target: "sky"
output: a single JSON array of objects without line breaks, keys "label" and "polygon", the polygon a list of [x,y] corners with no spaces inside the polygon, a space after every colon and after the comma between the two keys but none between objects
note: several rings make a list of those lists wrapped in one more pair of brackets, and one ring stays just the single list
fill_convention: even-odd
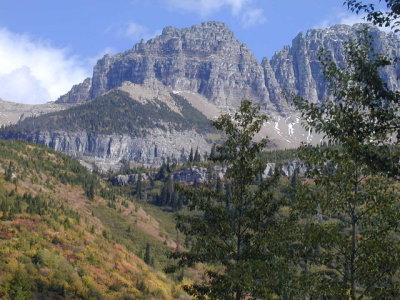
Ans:
[{"label": "sky", "polygon": [[304,32],[312,28],[325,28],[335,24],[352,24],[362,21],[361,17],[347,11],[342,0],[111,0],[0,0],[0,98],[9,101],[31,104],[43,103],[56,100],[59,96],[69,91],[72,86],[92,75],[92,69],[97,60],[107,53],[113,54],[130,49],[134,44],[142,39],[146,40],[160,34],[164,27],[169,26],[180,28],[197,25],[205,21],[222,21],[234,32],[237,39],[245,43],[260,61],[264,57],[269,57],[286,45],[290,45],[293,38],[300,32]]}]

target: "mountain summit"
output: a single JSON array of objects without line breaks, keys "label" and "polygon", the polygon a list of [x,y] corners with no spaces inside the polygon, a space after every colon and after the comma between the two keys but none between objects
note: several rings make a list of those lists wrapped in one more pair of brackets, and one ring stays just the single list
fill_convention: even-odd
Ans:
[{"label": "mountain summit", "polygon": [[121,86],[124,81],[140,84],[155,88],[160,83],[178,91],[192,91],[200,94],[219,106],[236,107],[244,97],[266,105],[271,105],[268,99],[264,81],[263,69],[247,46],[237,40],[231,30],[221,22],[207,22],[200,25],[182,29],[171,27],[164,28],[161,35],[147,41],[138,43],[130,50],[114,56],[105,55],[94,67],[93,77],[76,86],[67,94],[58,99],[57,103],[78,103],[88,101],[114,88]]},{"label": "mountain summit", "polygon": [[[152,89],[159,89],[162,85],[177,91],[186,91],[198,93],[223,110],[237,107],[242,99],[248,99],[260,103],[264,109],[286,114],[290,111],[280,92],[284,89],[289,90],[314,101],[323,100],[327,95],[327,89],[318,58],[318,52],[321,47],[331,52],[334,60],[341,64],[344,58],[344,42],[350,38],[355,37],[363,25],[357,24],[353,26],[337,25],[327,29],[313,29],[297,35],[291,45],[276,53],[271,59],[264,58],[260,64],[247,46],[236,39],[233,32],[224,24],[219,22],[205,22],[200,25],[181,29],[166,26],[160,35],[146,42],[142,41],[126,52],[112,56],[106,55],[98,61],[93,70],[93,76],[72,88],[70,92],[58,98],[57,103],[81,103],[89,101],[116,87],[120,87],[125,81],[146,86]],[[375,39],[377,50],[384,50],[392,55],[400,55],[399,38],[393,34],[387,34],[375,28],[371,28],[371,33]],[[400,71],[399,65],[384,70],[384,76],[393,88],[400,87],[396,76]]]},{"label": "mountain summit", "polygon": [[[214,129],[210,125],[210,121],[222,113],[235,110],[244,98],[260,104],[271,119],[263,126],[260,136],[269,136],[272,146],[279,148],[295,148],[303,141],[319,143],[321,137],[304,130],[299,116],[288,104],[282,95],[282,90],[287,90],[315,102],[324,101],[328,96],[328,89],[318,57],[321,47],[333,54],[331,59],[344,66],[344,43],[350,38],[356,37],[363,24],[353,26],[337,25],[327,29],[314,29],[297,35],[290,46],[286,46],[270,59],[264,58],[260,64],[249,49],[235,38],[231,30],[221,22],[207,22],[200,25],[182,29],[167,26],[160,35],[146,42],[142,41],[126,52],[111,56],[107,55],[97,62],[92,77],[73,87],[71,91],[57,100],[57,104],[73,104],[71,108],[34,118],[21,119],[16,125],[0,130],[0,138],[19,138],[49,146],[61,152],[102,165],[107,169],[125,161],[149,165],[159,165],[167,157],[178,159],[187,156],[191,149],[199,149],[200,153],[209,152],[216,138]],[[393,56],[400,56],[400,40],[398,36],[380,31],[376,28],[371,28],[370,33],[374,38],[374,45],[377,51]],[[382,75],[390,87],[398,90],[400,86],[398,78],[400,67],[398,63],[382,69]]]}]

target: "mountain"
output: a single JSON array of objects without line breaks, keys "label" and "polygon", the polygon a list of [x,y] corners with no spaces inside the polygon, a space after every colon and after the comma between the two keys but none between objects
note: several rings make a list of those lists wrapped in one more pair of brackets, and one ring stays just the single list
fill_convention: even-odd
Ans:
[{"label": "mountain", "polygon": [[[314,29],[299,34],[293,39],[292,44],[277,52],[271,59],[264,58],[260,64],[245,44],[239,42],[227,26],[218,22],[205,22],[200,25],[182,29],[167,27],[163,30],[161,35],[147,41],[142,41],[126,52],[112,56],[106,55],[95,65],[92,78],[88,78],[82,83],[73,87],[71,91],[58,99],[56,103],[80,103],[89,101],[111,89],[118,87],[126,81],[147,86],[154,90],[163,85],[177,91],[188,91],[198,93],[220,108],[225,110],[233,107],[237,107],[242,99],[249,99],[259,103],[269,111],[276,111],[280,114],[286,114],[291,111],[280,93],[284,88],[313,101],[323,100],[327,95],[327,87],[322,72],[322,67],[318,59],[318,53],[321,47],[332,53],[333,60],[343,66],[344,58],[344,42],[356,36],[363,25],[357,24],[353,26],[337,25],[327,29]],[[400,38],[394,34],[388,34],[372,27],[370,33],[374,37],[376,50],[386,52],[395,57],[400,54]],[[398,64],[383,71],[383,76],[394,89],[400,86],[397,78],[400,68]]]},{"label": "mountain", "polygon": [[[341,25],[336,25],[327,29],[313,29],[308,31],[304,34],[300,33],[294,38],[291,45],[276,53],[271,60],[264,58],[262,62],[266,80],[267,87],[270,86],[275,90],[288,90],[293,92],[300,96],[315,102],[322,101],[328,97],[328,91],[326,82],[323,75],[321,62],[319,62],[318,55],[321,48],[331,53],[333,61],[337,62],[340,66],[344,66],[344,50],[345,42],[350,38],[356,38],[357,32],[365,26],[362,24],[357,24],[353,26]],[[373,37],[375,50],[393,57],[398,57],[400,54],[400,38],[396,35],[392,33],[387,34],[372,26],[368,33]],[[382,71],[382,75],[392,89],[399,89],[400,83],[398,77],[400,73],[400,64],[398,62],[393,66],[387,67]]]},{"label": "mountain", "polygon": [[[178,283],[164,274],[162,270],[169,262],[166,253],[176,247],[174,226],[172,214],[163,212],[155,207],[150,208],[137,202],[120,188],[112,187],[96,175],[91,173],[74,159],[45,147],[21,141],[0,141],[0,240],[1,244],[0,259],[0,298],[5,299],[174,299],[187,299]],[[152,259],[144,262],[145,254]]]},{"label": "mountain", "polygon": [[[235,111],[242,99],[250,99],[259,104],[271,119],[263,126],[260,136],[269,136],[273,148],[295,148],[305,141],[319,144],[321,137],[303,129],[299,115],[286,101],[282,95],[282,90],[287,90],[316,102],[325,100],[329,95],[318,54],[321,47],[330,52],[334,61],[344,66],[344,43],[350,38],[356,37],[363,25],[336,25],[327,29],[314,29],[297,35],[290,46],[276,52],[272,59],[264,58],[260,64],[249,49],[235,37],[231,30],[220,22],[207,22],[200,25],[182,29],[168,27],[163,30],[161,35],[147,41],[138,43],[130,50],[113,56],[105,55],[94,67],[92,77],[77,85],[57,100],[55,105],[74,105],[65,110],[23,120],[13,126],[0,130],[0,138],[20,138],[49,146],[57,150],[98,165],[105,169],[117,167],[126,161],[149,165],[159,165],[167,156],[177,160],[188,155],[191,148],[198,148],[201,153],[210,152],[211,144],[219,138],[209,123],[222,113]],[[388,34],[371,27],[370,33],[374,38],[374,48],[393,57],[400,55],[400,38],[394,34]],[[382,75],[392,89],[399,89],[400,64],[396,63],[382,70]]]},{"label": "mountain", "polygon": [[[174,157],[178,159],[184,154],[188,155],[191,147],[206,151],[210,151],[210,138],[217,133],[206,116],[190,104],[183,94],[179,95],[163,87],[159,88],[157,92],[145,87],[126,82],[121,87],[113,89],[89,102],[61,111],[22,120],[17,124],[0,130],[0,137],[4,139],[17,138],[26,140],[48,146],[58,151],[89,161],[95,160],[96,164],[104,169],[118,168],[120,161],[130,161],[146,165],[160,165],[165,157]],[[202,101],[206,108],[210,107],[205,99],[197,96],[196,107]]]},{"label": "mountain", "polygon": [[146,42],[142,41],[126,52],[112,56],[106,55],[98,61],[93,71],[93,77],[76,86],[67,94],[58,99],[57,103],[72,103],[89,101],[111,89],[118,87],[125,81],[153,87],[155,83],[160,83],[173,89],[196,92],[204,96],[212,102],[221,107],[238,106],[242,98],[248,98],[269,106],[262,68],[247,46],[237,40],[231,30],[221,22],[206,22],[198,26],[194,26],[180,30],[173,27],[166,27],[160,35]]}]

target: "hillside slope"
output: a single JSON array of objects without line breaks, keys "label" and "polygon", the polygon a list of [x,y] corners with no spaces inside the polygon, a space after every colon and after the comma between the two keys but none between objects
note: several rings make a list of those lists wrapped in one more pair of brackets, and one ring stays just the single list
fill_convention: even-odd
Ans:
[{"label": "hillside slope", "polygon": [[[44,147],[20,141],[0,141],[0,299],[27,299],[181,299],[185,297],[176,283],[169,279],[160,271],[167,262],[166,254],[175,244],[158,220],[145,212],[139,205],[124,197],[85,169],[75,160]],[[152,267],[142,260],[146,247],[151,247]]]}]

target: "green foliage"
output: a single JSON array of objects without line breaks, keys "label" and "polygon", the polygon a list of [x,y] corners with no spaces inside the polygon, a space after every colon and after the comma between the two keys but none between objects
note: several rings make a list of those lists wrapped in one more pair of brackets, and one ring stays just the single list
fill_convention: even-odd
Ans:
[{"label": "green foliage", "polygon": [[[295,105],[300,109],[308,127],[324,134],[329,141],[340,145],[336,147],[321,147],[303,146],[300,152],[300,158],[308,164],[308,177],[313,179],[315,185],[305,184],[298,184],[295,198],[295,208],[300,218],[298,234],[302,239],[295,245],[301,268],[298,278],[298,292],[304,296],[313,298],[364,299],[379,299],[398,298],[400,287],[400,246],[398,242],[400,211],[398,200],[398,190],[392,177],[398,175],[398,159],[390,155],[385,157],[377,155],[387,154],[391,147],[387,145],[399,127],[399,93],[390,90],[385,82],[379,77],[379,69],[391,63],[387,58],[373,53],[370,39],[365,30],[357,40],[349,41],[346,45],[346,68],[340,68],[333,62],[328,54],[322,51],[322,61],[333,99],[324,103],[311,103],[304,99],[296,98]],[[379,157],[383,160],[370,159]]]},{"label": "green foliage", "polygon": [[7,181],[11,181],[12,179],[12,177],[14,169],[13,163],[10,161],[8,166],[6,170],[5,171],[5,180]]},{"label": "green foliage", "polygon": [[390,0],[378,1],[381,2],[385,2],[387,9],[381,10],[376,10],[376,4],[372,3],[365,4],[363,1],[355,0],[347,0],[343,2],[350,10],[358,14],[366,14],[366,20],[372,23],[381,27],[389,27],[397,32],[400,30],[398,28],[400,24],[399,18],[400,16],[400,4],[398,0]]},{"label": "green foliage", "polygon": [[177,105],[182,108],[182,115],[171,110],[165,103],[155,100],[155,103],[149,103],[143,104],[130,98],[129,94],[118,90],[114,90],[87,103],[61,111],[25,119],[17,124],[0,129],[0,136],[3,138],[17,138],[24,139],[30,134],[38,130],[44,130],[53,132],[58,130],[75,132],[84,130],[89,134],[128,134],[134,136],[144,136],[148,130],[156,128],[166,130],[170,127],[176,130],[183,130],[194,129],[201,133],[213,131],[210,123],[206,117],[196,110],[185,100],[178,96],[174,96]]},{"label": "green foliage", "polygon": [[[372,39],[368,34],[368,26],[360,34],[359,39],[351,40],[345,44],[345,52],[346,64],[345,68],[341,68],[331,59],[331,54],[324,51],[321,52],[321,61],[324,68],[324,74],[328,80],[333,99],[322,103],[311,103],[299,97],[294,97],[294,104],[301,112],[304,119],[308,121],[307,128],[326,134],[325,138],[334,144],[338,143],[346,148],[352,158],[358,157],[375,170],[387,172],[394,176],[399,176],[399,167],[400,151],[392,148],[390,144],[399,141],[400,126],[399,109],[400,92],[391,90],[387,84],[380,76],[380,70],[394,61],[374,52]],[[397,133],[397,141],[393,138]]]},{"label": "green foliage", "polygon": [[[217,147],[218,161],[228,166],[226,177],[232,192],[228,195],[218,193],[213,189],[204,187],[192,188],[181,186],[180,190],[188,200],[191,213],[178,215],[178,228],[189,238],[187,251],[176,252],[172,255],[179,260],[179,266],[190,266],[199,262],[207,264],[206,281],[186,287],[186,291],[197,299],[244,299],[248,297],[268,297],[274,290],[279,289],[280,281],[286,274],[284,260],[281,254],[285,246],[285,234],[288,229],[288,221],[279,213],[282,203],[274,197],[273,189],[278,176],[257,186],[253,184],[263,167],[259,155],[266,145],[266,139],[254,143],[253,137],[260,129],[267,117],[259,114],[259,108],[251,105],[251,101],[243,101],[239,110],[234,116],[224,115],[214,122],[214,126],[225,133],[226,139],[223,145]],[[218,188],[219,193],[223,190]]]}]

